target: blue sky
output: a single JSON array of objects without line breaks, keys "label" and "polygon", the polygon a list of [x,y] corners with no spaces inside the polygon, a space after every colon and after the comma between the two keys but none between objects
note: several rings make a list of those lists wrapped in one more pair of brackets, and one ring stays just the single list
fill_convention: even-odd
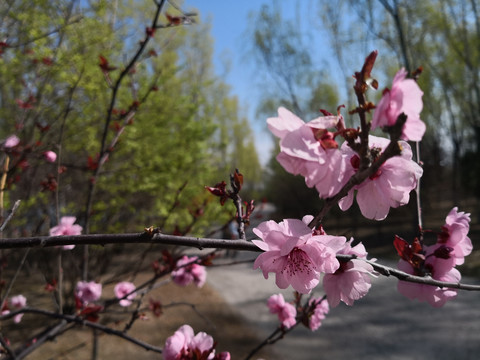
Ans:
[{"label": "blue sky", "polygon": [[[257,148],[262,164],[269,159],[272,146],[271,136],[265,132],[265,119],[255,119],[255,113],[261,89],[255,81],[255,70],[252,62],[248,60],[248,53],[247,49],[250,45],[251,40],[247,38],[248,18],[250,12],[259,10],[263,4],[271,4],[273,1],[263,0],[244,0],[240,1],[224,0],[185,0],[182,9],[187,11],[197,9],[202,22],[211,22],[211,34],[214,40],[214,54],[217,73],[221,74],[224,69],[222,59],[228,59],[230,63],[230,69],[224,81],[231,86],[231,93],[238,96],[242,108],[250,122],[255,135]],[[298,5],[300,12],[306,12],[312,4],[311,0],[306,1],[285,0],[276,2],[281,8],[284,17],[294,16]]]}]

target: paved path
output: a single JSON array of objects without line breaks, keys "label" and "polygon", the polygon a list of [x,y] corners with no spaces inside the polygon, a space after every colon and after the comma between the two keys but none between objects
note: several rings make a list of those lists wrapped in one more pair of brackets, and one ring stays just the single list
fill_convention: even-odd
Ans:
[{"label": "paved path", "polygon": [[[285,339],[274,345],[280,354],[275,360],[345,359],[394,360],[420,359],[451,360],[473,360],[480,359],[480,292],[471,292],[461,291],[456,299],[438,310],[425,304],[408,300],[396,292],[397,279],[381,277],[376,279],[367,297],[358,302],[352,307],[341,305],[330,312],[319,330],[313,332],[300,326],[287,335]],[[276,316],[269,313],[265,300],[271,295],[280,291],[275,285],[272,276],[266,281],[260,270],[253,271],[251,263],[225,267],[210,268],[208,273],[209,283],[221,293],[230,304],[258,329],[259,334],[265,337],[273,331],[278,323]],[[291,290],[282,291],[288,302],[294,297]],[[239,259],[253,258],[255,254],[241,253]],[[474,283],[475,279],[464,279],[464,282]]]}]

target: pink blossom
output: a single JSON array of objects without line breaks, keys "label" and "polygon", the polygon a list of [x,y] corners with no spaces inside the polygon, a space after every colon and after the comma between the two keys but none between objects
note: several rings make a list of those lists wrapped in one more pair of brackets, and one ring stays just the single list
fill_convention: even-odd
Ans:
[{"label": "pink blossom", "polygon": [[391,90],[387,89],[384,91],[382,99],[379,102],[374,113],[372,121],[372,129],[379,127],[392,126],[395,124],[398,117],[402,112],[407,116],[407,120],[404,126],[401,138],[404,140],[421,141],[426,129],[425,123],[420,118],[420,113],[423,107],[422,97],[423,93],[414,79],[406,79],[407,73],[405,69],[401,69],[397,73],[394,78]]},{"label": "pink blossom", "polygon": [[203,354],[206,353],[211,352],[214,346],[214,342],[212,336],[211,336],[204,332],[200,332],[195,335],[191,341],[190,340],[189,347],[194,351],[192,352],[198,351],[199,354]]},{"label": "pink blossom", "polygon": [[229,352],[222,352],[215,357],[219,360],[231,360],[231,356]]},{"label": "pink blossom", "polygon": [[[76,235],[80,235],[82,231],[82,226],[78,225],[79,224],[74,224],[76,220],[76,217],[70,216],[65,216],[60,219],[60,224],[56,226],[51,228],[49,232],[50,236],[55,236]],[[65,250],[69,250],[73,249],[76,245],[66,245],[62,247]]]},{"label": "pink blossom", "polygon": [[[355,191],[357,191],[356,199],[363,216],[369,219],[382,220],[388,215],[390,207],[395,208],[407,204],[409,200],[409,195],[411,190],[415,189],[418,180],[423,173],[423,169],[412,159],[412,152],[410,146],[405,141],[400,141],[400,145],[402,150],[401,155],[392,157],[385,162],[376,173],[366,180],[349,191],[348,195],[340,200],[339,207],[345,211],[352,205]],[[346,178],[350,178],[358,169],[358,156],[345,142],[342,146],[342,150],[347,160]],[[369,140],[370,148],[375,150],[380,153],[388,146],[390,140],[383,138],[373,136],[369,136]]]},{"label": "pink blossom", "polygon": [[26,306],[26,300],[25,296],[21,295],[17,295],[12,297],[11,296],[10,302],[13,308],[22,308]]},{"label": "pink blossom", "polygon": [[329,306],[328,302],[321,298],[312,298],[309,302],[309,306],[313,307],[313,312],[309,318],[309,322],[308,324],[309,328],[313,331],[317,330],[321,325],[322,321],[324,320],[326,315],[329,311]]},{"label": "pink blossom", "polygon": [[77,298],[85,304],[97,301],[101,297],[102,291],[102,284],[92,281],[88,282],[84,281],[79,281],[76,286],[76,291],[75,291]]},{"label": "pink blossom", "polygon": [[18,145],[20,141],[20,139],[15,135],[10,135],[5,141],[3,145],[4,148],[9,149],[14,147]]},{"label": "pink blossom", "polygon": [[163,356],[164,360],[175,360],[182,359],[182,354],[185,354],[187,352],[189,343],[190,343],[194,336],[194,332],[192,328],[188,325],[183,325],[171,336],[167,339],[163,351]]},{"label": "pink blossom", "polygon": [[[416,299],[422,302],[426,302],[435,307],[442,307],[447,301],[455,298],[457,294],[457,290],[450,288],[442,288],[430,285],[416,283],[403,281],[399,281],[397,287],[399,292],[411,300]],[[437,273],[435,267],[430,267],[431,275],[432,278],[440,281],[460,283],[461,276],[459,271],[453,267],[445,273],[445,269],[440,269],[439,273]],[[398,264],[398,269],[412,275],[418,275],[412,265],[405,260],[401,259]]]},{"label": "pink blossom", "polygon": [[470,213],[458,212],[457,206],[451,210],[446,218],[446,224],[442,227],[442,231],[438,238],[438,243],[443,244],[453,249],[452,254],[455,259],[455,264],[460,265],[464,263],[464,257],[470,254],[473,248],[472,242],[468,236],[470,219]]},{"label": "pink blossom", "polygon": [[[17,295],[12,297],[11,296],[10,303],[13,309],[17,310],[26,307],[26,303],[27,301],[24,295]],[[21,320],[24,314],[20,313],[21,314],[17,314],[14,318],[14,322],[18,324]]]},{"label": "pink blossom", "polygon": [[206,280],[206,272],[205,267],[194,262],[199,259],[196,257],[192,257],[184,256],[176,262],[176,270],[172,271],[172,278],[174,282],[178,285],[182,286],[186,286],[193,282],[197,287],[201,287],[205,284]]},{"label": "pink blossom", "polygon": [[256,258],[254,269],[261,268],[265,279],[272,272],[276,274],[276,285],[283,290],[290,285],[297,291],[304,294],[309,293],[319,283],[320,273],[334,273],[340,265],[335,256],[336,252],[343,246],[346,240],[344,237],[340,237],[325,235],[314,235],[306,223],[311,217],[305,217],[303,221],[295,219],[286,219],[279,223],[272,221],[263,222],[252,231],[263,241],[253,240],[254,244],[265,251]]},{"label": "pink blossom", "polygon": [[[362,260],[354,259],[345,262],[341,262],[338,270],[333,274],[325,274],[323,281],[323,288],[326,293],[328,302],[331,307],[337,307],[341,300],[346,304],[351,306],[357,300],[365,296],[368,292],[371,286],[371,282],[370,275],[373,275],[374,271],[373,267]],[[337,254],[355,255],[359,258],[366,258],[367,254],[364,245],[360,243],[351,248],[352,239],[344,244],[346,245]]]},{"label": "pink blossom", "polygon": [[47,151],[42,154],[47,162],[54,163],[56,160],[57,156],[55,152],[51,151]]},{"label": "pink blossom", "polygon": [[275,294],[270,297],[267,302],[267,306],[272,314],[277,314],[282,326],[288,329],[296,324],[296,318],[297,312],[295,306],[289,303],[285,302],[284,298],[282,294]]},{"label": "pink blossom", "polygon": [[213,338],[204,332],[200,332],[195,335],[193,329],[188,325],[183,325],[171,336],[166,341],[163,351],[163,356],[164,360],[180,360],[195,359],[226,360],[230,360],[230,354],[227,352],[223,352],[215,356],[215,349],[214,351],[215,344]]},{"label": "pink blossom", "polygon": [[266,119],[270,130],[274,135],[280,138],[280,152],[277,157],[278,162],[283,166],[285,170],[295,175],[301,174],[305,179],[307,186],[316,188],[321,198],[326,198],[335,195],[341,188],[346,180],[343,175],[344,166],[343,159],[333,136],[327,129],[335,127],[342,116],[330,116],[320,117],[306,123],[288,110],[280,106],[278,110],[278,117]]},{"label": "pink blossom", "polygon": [[[125,282],[120,282],[115,285],[114,289],[114,293],[117,298],[122,300],[119,301],[120,306],[126,307],[130,305],[135,298],[137,294],[134,291],[136,288],[134,284],[133,283],[124,281]],[[125,298],[124,298],[127,294],[131,294]]]}]

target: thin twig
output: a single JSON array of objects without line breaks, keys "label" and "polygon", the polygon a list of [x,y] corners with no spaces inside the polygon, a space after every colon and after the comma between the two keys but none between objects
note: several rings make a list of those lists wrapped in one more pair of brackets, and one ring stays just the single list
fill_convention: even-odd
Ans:
[{"label": "thin twig", "polygon": [[15,353],[13,350],[5,340],[3,335],[0,331],[0,343],[2,346],[4,348],[11,358],[15,360],[16,358]]},{"label": "thin twig", "polygon": [[180,306],[187,306],[191,308],[197,315],[207,323],[214,329],[216,329],[216,325],[209,319],[198,310],[195,304],[184,302],[172,302],[172,303],[164,305],[161,306],[164,308]]},{"label": "thin twig", "polygon": [[3,232],[6,226],[12,218],[13,217],[21,202],[21,200],[17,200],[14,204],[7,217],[3,223],[0,227],[0,232]]},{"label": "thin twig", "polygon": [[[35,337],[35,342],[29,342],[23,346],[19,351],[15,351],[15,359],[23,359],[34,351],[40,346],[50,339],[54,338],[60,334],[66,329],[68,324],[66,321],[62,320],[57,324],[51,327],[46,329],[40,336]],[[9,360],[14,358],[8,358],[5,360]]]},{"label": "thin twig", "polygon": [[3,218],[4,204],[4,195],[6,182],[9,166],[10,161],[10,157],[7,155],[5,155],[4,163],[3,166],[3,170],[0,182],[0,218],[4,219]]},{"label": "thin twig", "polygon": [[29,313],[41,315],[53,318],[62,320],[66,323],[73,323],[84,326],[101,331],[107,334],[116,336],[128,341],[145,349],[148,350],[159,353],[162,353],[162,349],[153,345],[144,342],[126,334],[121,331],[113,329],[107,326],[86,320],[84,318],[73,315],[59,314],[55,312],[48,311],[46,310],[26,307],[21,309],[14,311],[6,315],[0,316],[1,320],[12,318],[16,315],[23,313]]},{"label": "thin twig", "polygon": [[286,334],[294,329],[299,323],[298,320],[293,326],[287,329],[283,327],[280,326],[274,331],[263,341],[249,353],[245,359],[245,360],[249,360],[250,359],[261,349],[265,346],[268,345],[272,345],[283,338],[285,334]]},{"label": "thin twig", "polygon": [[[321,210],[309,224],[309,227],[313,228],[320,223],[331,208],[339,202],[339,200],[346,196],[353,187],[360,184],[369,177],[377,172],[382,165],[389,159],[400,154],[400,146],[398,142],[400,136],[397,131],[392,129],[392,134],[397,135],[392,137],[389,144],[375,162],[365,169],[354,174],[336,195],[330,198],[326,199],[324,204]],[[402,128],[406,121],[407,117],[402,113],[397,120],[394,128]]]},{"label": "thin twig", "polygon": [[[123,80],[134,66],[146,48],[147,44],[151,37],[146,33],[144,40],[142,40],[138,49],[127,65],[120,74],[112,90],[112,94],[109,107],[107,111],[104,128],[102,136],[97,167],[89,183],[89,186],[87,194],[87,200],[85,210],[85,233],[90,233],[90,217],[93,204],[94,194],[96,187],[96,182],[110,151],[110,148],[106,146],[107,135],[112,118],[113,112],[117,98],[118,91]],[[166,0],[160,0],[160,3],[155,2],[157,7],[152,22],[151,28],[155,29],[162,9]],[[82,271],[84,280],[87,280],[88,274],[88,263],[89,253],[88,246],[84,248],[83,271]],[[117,137],[121,135],[118,133]]]},{"label": "thin twig", "polygon": [[27,257],[31,249],[32,248],[27,248],[18,266],[14,275],[10,281],[7,287],[5,292],[2,297],[0,301],[0,307],[3,305],[7,298],[9,294],[11,289],[17,278],[21,269],[25,263]]},{"label": "thin twig", "polygon": [[10,48],[22,48],[28,45],[44,38],[49,37],[54,34],[59,33],[65,29],[69,26],[77,23],[83,20],[83,16],[78,16],[74,19],[73,19],[69,22],[54,29],[27,40],[20,43],[9,43],[8,46]]}]

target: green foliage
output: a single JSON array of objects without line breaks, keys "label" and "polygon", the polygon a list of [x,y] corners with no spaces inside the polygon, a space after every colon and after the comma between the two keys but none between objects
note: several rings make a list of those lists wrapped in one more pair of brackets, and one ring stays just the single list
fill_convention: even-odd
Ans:
[{"label": "green foliage", "polygon": [[[97,180],[91,223],[91,232],[124,231],[142,231],[145,226],[162,226],[166,233],[176,229],[198,233],[211,224],[212,219],[220,223],[232,215],[232,209],[225,211],[203,187],[226,179],[234,167],[238,167],[252,184],[260,180],[260,168],[248,122],[241,114],[236,98],[230,95],[228,87],[214,74],[212,66],[212,43],[209,26],[198,22],[193,26],[158,29],[132,71],[126,76],[118,90],[111,122],[106,135],[106,144],[112,143],[119,136]],[[16,2],[10,7],[0,4],[0,12],[6,20],[0,27],[0,34],[11,34],[0,58],[0,119],[3,139],[16,132],[22,142],[17,153],[11,155],[7,200],[23,199],[21,214],[28,214],[26,221],[20,220],[14,225],[30,234],[46,232],[51,225],[56,223],[56,192],[42,191],[42,182],[49,178],[58,181],[58,215],[74,215],[81,218],[85,210],[87,194],[98,154],[112,95],[112,86],[145,37],[145,28],[151,24],[153,5],[149,0],[131,7],[128,1],[87,3],[62,0],[52,2],[36,0],[28,6]],[[56,164],[46,164],[41,155],[45,150],[53,150],[59,154],[62,173],[58,176]],[[128,111],[136,100],[139,105],[134,117],[123,130],[122,111]],[[100,54],[116,69],[103,73],[99,66]],[[17,100],[28,101],[30,94],[34,99],[34,107],[20,110]],[[17,164],[27,159],[29,166],[22,171]],[[25,226],[46,219],[40,227]],[[162,16],[160,22],[167,23]]]}]

